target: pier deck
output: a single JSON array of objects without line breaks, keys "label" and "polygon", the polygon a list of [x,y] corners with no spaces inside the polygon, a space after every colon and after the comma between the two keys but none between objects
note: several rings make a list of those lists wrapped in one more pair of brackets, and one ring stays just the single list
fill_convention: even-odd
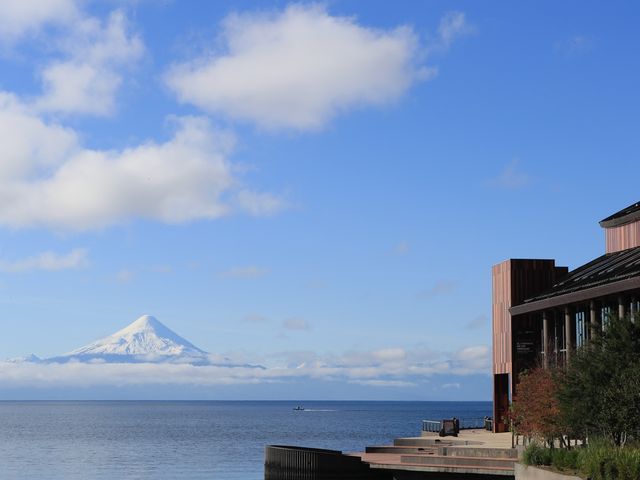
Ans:
[{"label": "pier deck", "polygon": [[446,474],[472,475],[476,478],[487,478],[498,476],[509,478],[514,478],[514,464],[517,460],[517,451],[511,448],[511,433],[494,434],[485,430],[464,430],[459,433],[458,437],[440,437],[435,434],[425,433],[420,437],[397,438],[392,445],[367,447],[365,452],[351,453],[349,455],[358,457],[372,469],[411,473],[413,478],[422,478],[414,476],[422,471],[427,476],[439,473]]}]

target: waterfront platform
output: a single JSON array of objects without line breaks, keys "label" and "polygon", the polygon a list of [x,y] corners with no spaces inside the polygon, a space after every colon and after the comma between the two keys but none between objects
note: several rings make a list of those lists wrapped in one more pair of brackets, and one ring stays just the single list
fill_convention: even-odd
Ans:
[{"label": "waterfront platform", "polygon": [[436,434],[424,431],[421,437],[396,438],[392,445],[366,447],[365,452],[350,453],[347,455],[358,457],[373,470],[393,472],[393,478],[419,479],[424,478],[462,478],[485,479],[499,476],[506,479],[514,477],[514,466],[518,456],[518,450],[511,448],[512,440],[511,433],[494,433],[484,430],[460,430],[458,437],[440,437]]}]

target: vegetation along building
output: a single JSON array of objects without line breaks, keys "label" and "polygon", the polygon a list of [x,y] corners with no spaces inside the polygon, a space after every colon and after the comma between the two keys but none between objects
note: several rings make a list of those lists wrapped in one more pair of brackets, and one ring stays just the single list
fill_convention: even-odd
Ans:
[{"label": "vegetation along building", "polygon": [[515,393],[519,373],[535,366],[563,366],[570,362],[575,350],[586,343],[609,315],[614,314],[621,316],[638,311],[640,295],[640,201],[602,220],[600,224],[605,231],[607,253],[569,272],[567,267],[556,266],[555,260],[535,259],[509,259],[493,267],[493,388],[494,432],[508,431],[507,418],[510,400]]}]

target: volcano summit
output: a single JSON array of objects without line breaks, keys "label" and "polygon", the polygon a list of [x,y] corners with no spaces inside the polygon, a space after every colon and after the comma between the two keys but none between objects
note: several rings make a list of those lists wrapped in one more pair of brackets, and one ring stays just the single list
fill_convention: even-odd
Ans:
[{"label": "volcano summit", "polygon": [[197,347],[171,330],[154,317],[149,315],[143,315],[126,327],[110,335],[67,353],[59,356],[39,360],[36,356],[25,357],[22,361],[53,363],[79,362],[86,363],[169,363],[201,365],[240,366],[232,364],[228,358],[213,355]]}]

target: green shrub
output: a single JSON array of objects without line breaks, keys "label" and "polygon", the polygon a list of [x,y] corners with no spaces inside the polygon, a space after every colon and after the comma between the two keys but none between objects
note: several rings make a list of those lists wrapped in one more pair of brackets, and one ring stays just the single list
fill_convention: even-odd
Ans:
[{"label": "green shrub", "polygon": [[555,449],[551,451],[551,465],[555,468],[559,470],[578,470],[579,465],[578,463],[579,451],[575,449],[571,450],[561,449]]},{"label": "green shrub", "polygon": [[636,480],[640,479],[640,451],[638,448],[618,447],[607,441],[603,440],[592,440],[586,448],[581,450],[578,455],[578,463],[580,471],[593,480]]},{"label": "green shrub", "polygon": [[627,448],[617,449],[615,461],[617,472],[619,476],[618,478],[626,480],[635,480],[640,479],[640,451],[636,449]]},{"label": "green shrub", "polygon": [[592,439],[585,448],[575,448],[570,450],[557,448],[553,449],[547,448],[535,443],[530,444],[525,450],[523,456],[523,463],[527,465],[540,466],[550,466],[559,471],[578,471],[592,480],[640,480],[640,449],[635,447],[618,447],[608,440],[600,439]]},{"label": "green shrub", "polygon": [[551,451],[550,449],[543,447],[536,443],[531,443],[525,450],[523,454],[523,462],[527,465],[551,465],[552,460]]}]

